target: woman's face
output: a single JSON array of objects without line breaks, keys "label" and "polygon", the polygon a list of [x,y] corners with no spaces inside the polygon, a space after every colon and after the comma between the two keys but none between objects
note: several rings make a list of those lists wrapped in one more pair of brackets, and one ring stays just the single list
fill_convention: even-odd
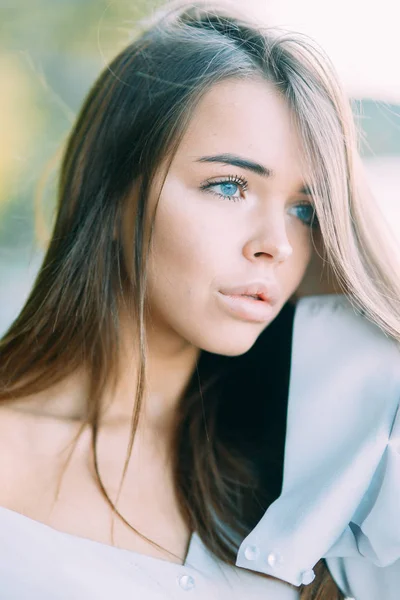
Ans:
[{"label": "woman's face", "polygon": [[[290,111],[284,100],[271,85],[260,80],[247,81],[229,80],[215,86],[201,99],[168,172],[156,212],[154,235],[149,267],[148,293],[151,331],[210,352],[230,356],[243,354],[250,349],[260,334],[277,315],[301,282],[311,256],[312,245],[310,223],[313,215],[312,200],[307,193],[300,166],[301,145],[290,118]],[[272,302],[227,296],[261,291],[256,282],[265,284],[267,294],[274,296]],[[155,198],[150,198],[148,206],[154,206]]]}]

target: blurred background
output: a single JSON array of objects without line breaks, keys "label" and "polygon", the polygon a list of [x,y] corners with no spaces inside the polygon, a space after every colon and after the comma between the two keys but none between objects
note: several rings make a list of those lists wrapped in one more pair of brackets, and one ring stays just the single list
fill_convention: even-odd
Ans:
[{"label": "blurred background", "polygon": [[[64,143],[87,91],[107,62],[129,42],[137,21],[163,3],[156,0],[24,0],[0,0],[0,336],[18,313],[27,295],[40,263],[52,221],[59,163]],[[400,70],[397,65],[400,54],[396,0],[336,0],[333,4],[317,0],[238,0],[240,8],[254,14],[263,22],[303,32],[313,37],[326,51],[335,65],[351,98],[357,124],[363,133],[362,153],[371,186],[388,221],[400,238]]]}]

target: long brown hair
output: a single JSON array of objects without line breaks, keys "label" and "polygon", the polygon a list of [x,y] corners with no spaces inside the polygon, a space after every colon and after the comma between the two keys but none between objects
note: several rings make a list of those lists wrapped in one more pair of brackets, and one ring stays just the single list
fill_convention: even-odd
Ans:
[{"label": "long brown hair", "polygon": [[[140,361],[130,441],[124,471],[124,478],[146,388],[146,265],[153,227],[147,227],[146,201],[160,165],[165,165],[164,177],[198,101],[214,84],[224,79],[262,77],[274,84],[290,104],[305,146],[318,216],[328,256],[341,281],[371,318],[400,340],[398,309],[399,286],[383,261],[385,244],[377,250],[376,238],[371,235],[372,219],[366,217],[355,173],[356,143],[348,108],[327,60],[304,39],[274,34],[222,8],[207,9],[193,3],[160,15],[104,69],[89,92],[68,140],[61,168],[55,224],[43,262],[25,305],[0,343],[0,400],[5,403],[43,391],[84,366],[91,378],[85,413],[78,436],[86,425],[91,427],[94,465],[100,491],[117,515],[138,534],[147,539],[124,519],[108,496],[98,470],[96,443],[101,415],[100,400],[105,386],[117,384],[119,368],[121,302],[127,305],[137,327],[137,345]],[[241,540],[253,529],[271,502],[279,496],[282,479],[285,412],[290,353],[276,352],[283,328],[290,348],[291,309],[288,304],[248,354],[261,357],[258,362],[245,356],[229,359],[203,352],[196,370],[179,403],[174,450],[175,484],[182,512],[191,530],[196,530],[206,546],[219,558],[234,565]],[[301,587],[301,600],[334,600],[343,598],[322,560],[316,566],[317,577],[311,585]],[[122,223],[127,204],[136,217],[130,260],[122,251]],[[242,381],[255,386],[247,426],[243,421],[238,390]],[[268,382],[268,395],[262,391],[265,356],[275,361],[276,386]],[[134,203],[131,190],[139,189]],[[281,426],[267,429],[270,422]]]}]

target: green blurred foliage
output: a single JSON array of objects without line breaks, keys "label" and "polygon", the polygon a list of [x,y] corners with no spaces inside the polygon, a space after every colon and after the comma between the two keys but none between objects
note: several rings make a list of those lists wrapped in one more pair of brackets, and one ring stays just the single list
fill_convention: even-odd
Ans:
[{"label": "green blurred foliage", "polygon": [[56,191],[57,165],[53,158],[59,156],[64,142],[73,124],[85,95],[102,69],[131,39],[140,26],[140,20],[165,2],[157,0],[33,0],[0,1],[0,260],[23,253],[36,244],[34,227],[35,195],[43,177],[49,174],[43,195],[43,213],[50,226]]}]

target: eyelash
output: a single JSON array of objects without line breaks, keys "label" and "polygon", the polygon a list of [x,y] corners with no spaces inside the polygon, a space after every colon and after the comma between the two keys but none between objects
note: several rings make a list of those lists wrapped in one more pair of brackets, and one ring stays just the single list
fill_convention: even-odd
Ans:
[{"label": "eyelash", "polygon": [[241,176],[236,176],[230,175],[219,180],[215,181],[206,180],[200,187],[201,190],[209,192],[222,198],[227,200],[236,202],[241,200],[241,198],[236,198],[212,191],[211,192],[211,188],[225,183],[235,183],[240,187],[242,192],[245,192],[248,188],[248,182],[245,178]]},{"label": "eyelash", "polygon": [[[240,187],[242,192],[245,192],[248,188],[248,182],[245,178],[241,176],[236,176],[230,175],[216,181],[206,180],[200,187],[201,191],[202,190],[220,197],[225,200],[237,202],[243,200],[242,198],[232,197],[234,196],[228,196],[214,191],[210,188],[226,183],[235,183]],[[308,223],[300,219],[303,223],[305,225],[311,228],[317,228],[319,225],[317,217],[314,210],[314,213],[310,223]],[[309,202],[302,201],[304,202],[300,202],[295,206],[307,206],[313,208],[313,205]]]}]

